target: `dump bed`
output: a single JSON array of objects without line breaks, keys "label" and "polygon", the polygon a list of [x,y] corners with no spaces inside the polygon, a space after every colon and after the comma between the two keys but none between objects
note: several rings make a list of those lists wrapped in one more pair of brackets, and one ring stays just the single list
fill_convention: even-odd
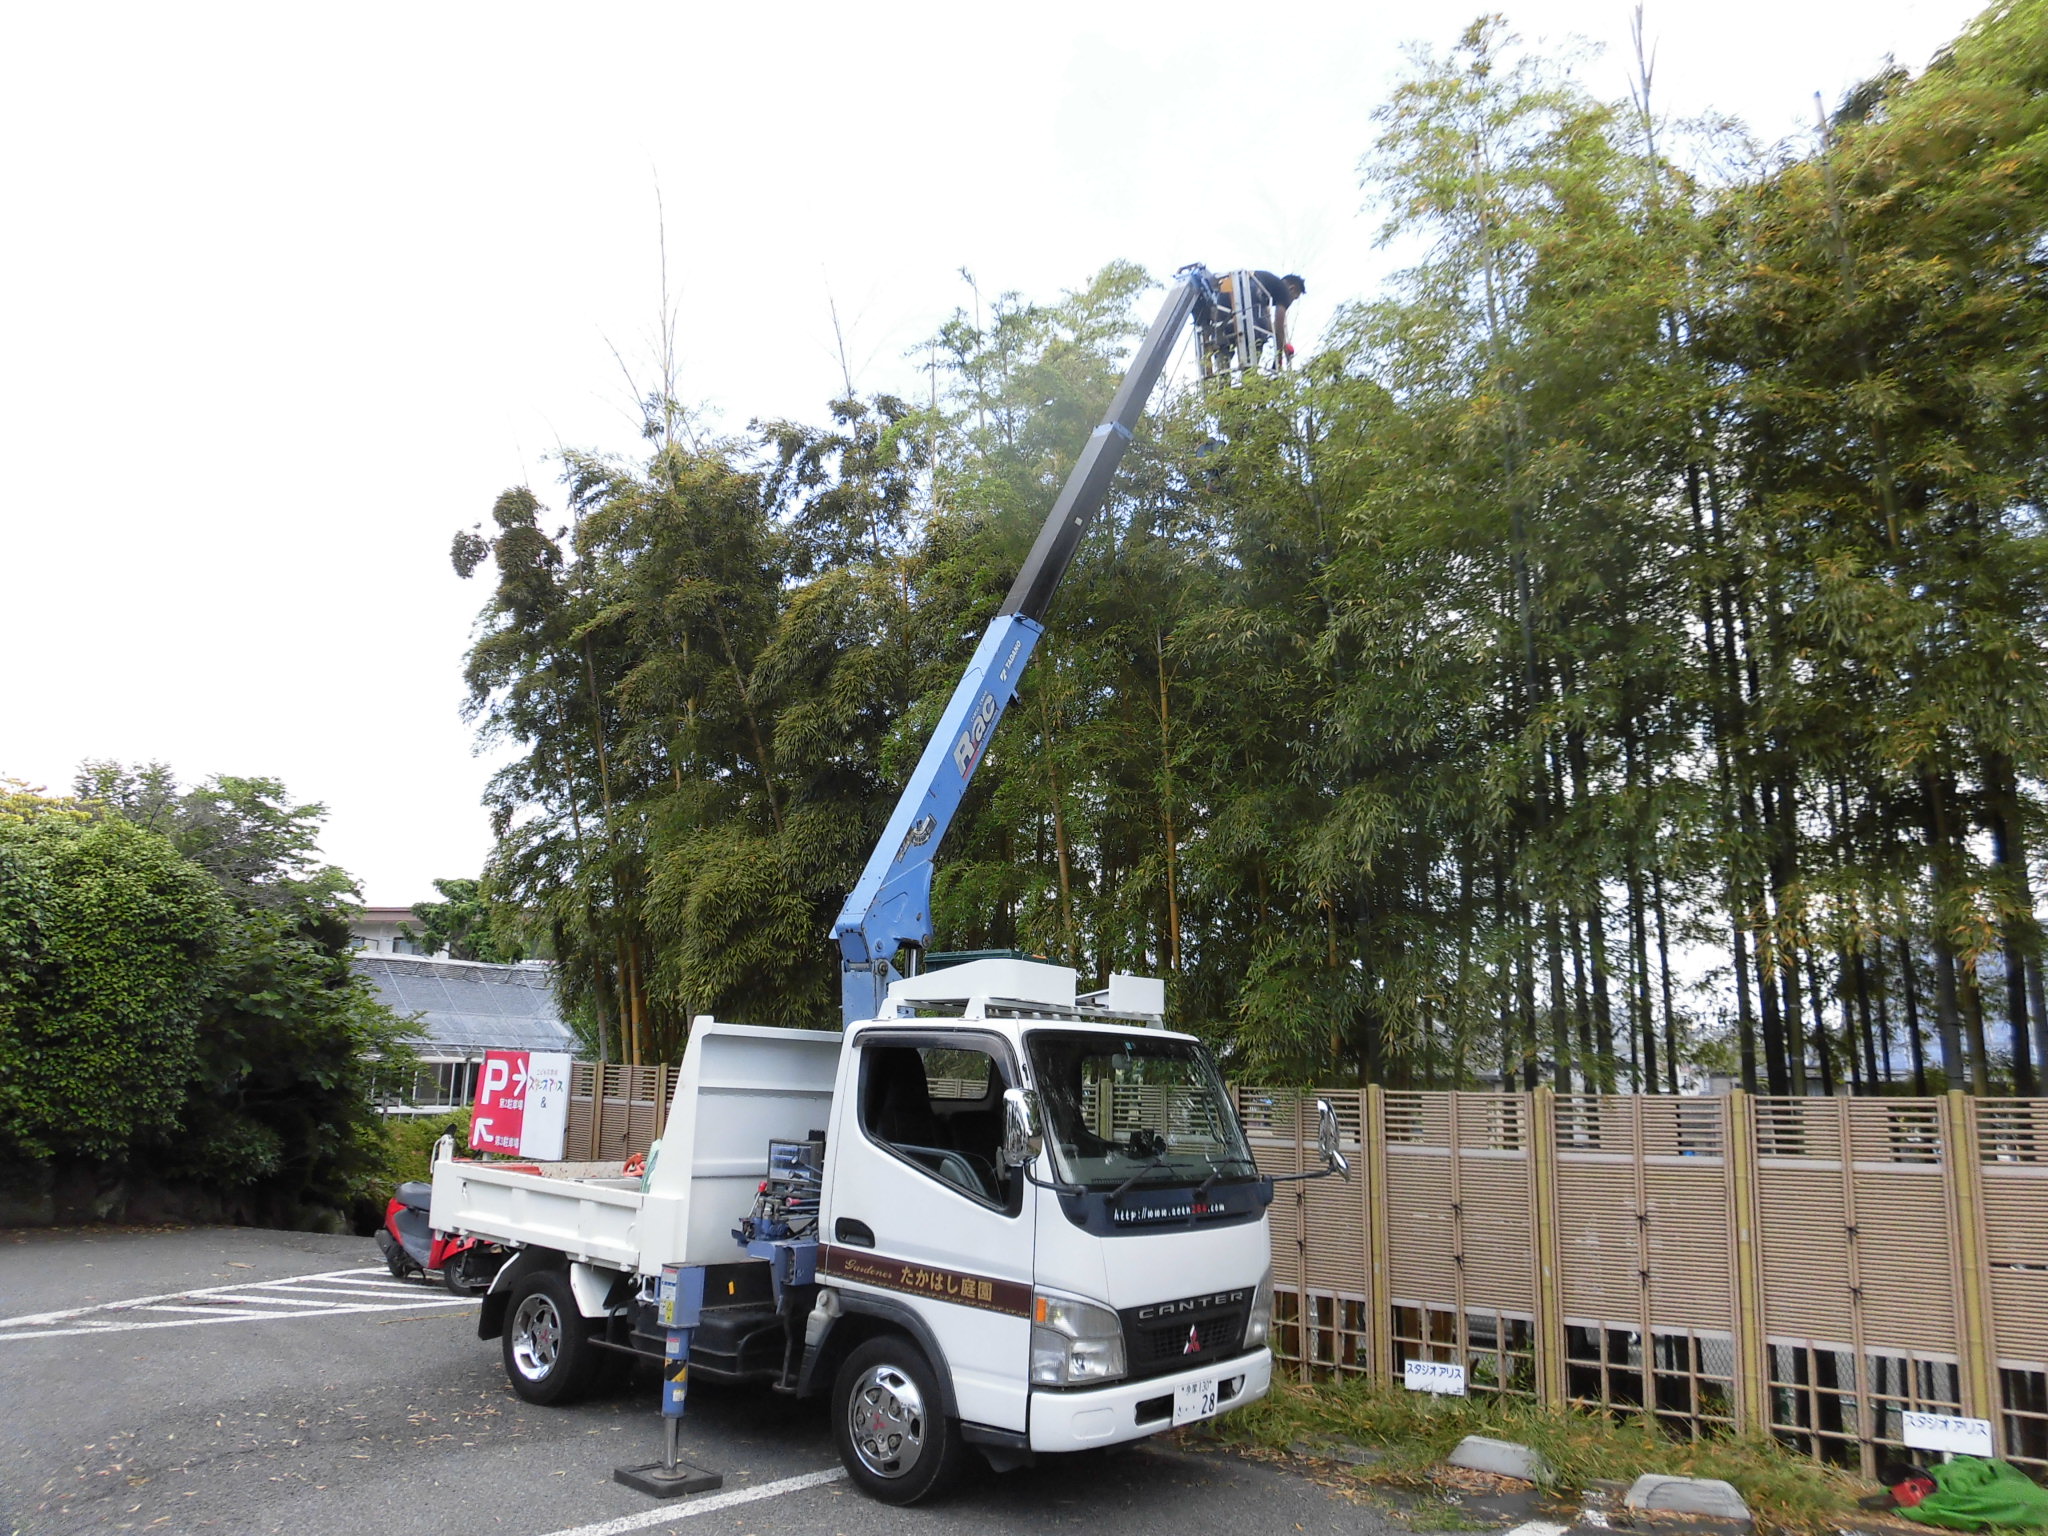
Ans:
[{"label": "dump bed", "polygon": [[619,1177],[563,1178],[553,1172],[515,1172],[488,1164],[444,1160],[435,1166],[431,1225],[518,1246],[544,1248],[610,1268],[654,1274],[664,1263],[723,1264],[744,1257],[730,1233],[749,1209],[766,1168],[770,1140],[799,1140],[827,1125],[841,1039],[838,1032],[772,1029],[699,1019],[693,1027],[664,1130],[645,1180]]},{"label": "dump bed", "polygon": [[654,1266],[673,1261],[682,1215],[680,1200],[644,1194],[637,1178],[566,1179],[447,1159],[435,1165],[430,1223],[438,1231],[463,1233],[518,1246],[537,1246],[561,1252],[576,1260],[627,1270],[641,1269],[644,1255],[672,1255],[652,1258]]}]

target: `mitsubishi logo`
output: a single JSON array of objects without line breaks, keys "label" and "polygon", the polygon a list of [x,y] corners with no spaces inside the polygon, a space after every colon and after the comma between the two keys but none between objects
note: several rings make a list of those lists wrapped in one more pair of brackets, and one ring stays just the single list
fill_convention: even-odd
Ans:
[{"label": "mitsubishi logo", "polygon": [[1191,1355],[1201,1352],[1202,1346],[1197,1326],[1191,1326],[1186,1343],[1183,1350],[1183,1355]]}]

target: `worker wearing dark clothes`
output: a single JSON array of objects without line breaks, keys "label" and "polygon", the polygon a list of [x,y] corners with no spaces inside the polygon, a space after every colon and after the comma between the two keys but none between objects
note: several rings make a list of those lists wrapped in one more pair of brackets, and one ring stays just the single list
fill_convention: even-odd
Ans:
[{"label": "worker wearing dark clothes", "polygon": [[[1297,274],[1279,275],[1263,270],[1249,272],[1253,363],[1257,362],[1268,338],[1273,340],[1283,361],[1293,358],[1294,348],[1287,338],[1286,319],[1290,305],[1305,293],[1305,281]],[[1231,367],[1236,355],[1235,320],[1237,273],[1222,273],[1216,278],[1214,299],[1199,295],[1194,318],[1201,336],[1205,377]]]}]

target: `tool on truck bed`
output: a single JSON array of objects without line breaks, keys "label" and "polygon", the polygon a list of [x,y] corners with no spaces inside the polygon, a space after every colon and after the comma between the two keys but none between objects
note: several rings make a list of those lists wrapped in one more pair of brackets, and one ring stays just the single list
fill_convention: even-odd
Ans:
[{"label": "tool on truck bed", "polygon": [[753,1209],[740,1223],[733,1235],[744,1247],[763,1240],[771,1241],[805,1237],[815,1233],[822,1184],[825,1140],[822,1132],[816,1132],[806,1141],[770,1141],[768,1153],[768,1177],[760,1183]]}]

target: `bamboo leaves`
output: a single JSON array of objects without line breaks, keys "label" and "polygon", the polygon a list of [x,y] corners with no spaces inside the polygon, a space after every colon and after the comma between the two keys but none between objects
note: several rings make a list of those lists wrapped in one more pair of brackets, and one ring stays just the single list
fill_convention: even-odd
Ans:
[{"label": "bamboo leaves", "polygon": [[[1991,11],[1924,76],[1888,72],[1854,94],[1807,153],[1765,162],[1729,130],[1676,134],[1655,115],[1645,66],[1630,105],[1609,107],[1485,20],[1393,91],[1360,172],[1415,265],[1379,297],[1336,316],[1326,352],[1293,371],[1162,399],[1071,570],[1023,688],[955,820],[933,893],[940,942],[1168,975],[1177,1018],[1222,1040],[1242,1075],[1670,1090],[1722,1066],[1773,1093],[1925,1083],[2031,1086],[2048,1047],[2034,887],[2048,746],[2048,0]],[[927,398],[837,399],[823,428],[775,421],[742,442],[661,442],[644,465],[568,458],[570,525],[514,489],[451,551],[458,572],[497,574],[467,673],[479,721],[524,751],[496,784],[500,885],[548,914],[571,991],[629,1055],[672,1054],[694,1012],[823,1024],[833,1017],[828,922],[1118,372],[1146,274],[1121,262],[1049,305],[979,291],[923,348]]]}]

